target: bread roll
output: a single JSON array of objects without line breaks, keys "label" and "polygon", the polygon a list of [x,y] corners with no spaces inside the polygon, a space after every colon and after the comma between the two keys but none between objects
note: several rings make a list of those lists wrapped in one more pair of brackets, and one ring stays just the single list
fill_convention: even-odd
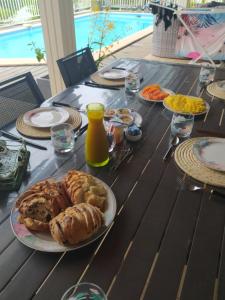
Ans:
[{"label": "bread roll", "polygon": [[54,240],[55,240],[61,244],[67,244],[74,245],[91,237],[94,233],[98,231],[103,224],[103,215],[99,209],[87,203],[82,203],[69,207],[63,212],[62,212],[57,216],[53,218],[50,222],[50,231]]},{"label": "bread roll", "polygon": [[42,181],[33,186],[20,196],[17,201],[16,204],[21,215],[20,214],[19,222],[24,224],[28,228],[32,230],[39,231],[44,231],[49,230],[49,221],[54,217],[67,208],[71,204],[64,190],[62,183],[56,182],[52,179],[48,180]]},{"label": "bread roll", "polygon": [[95,180],[95,178],[89,174],[83,172],[72,170],[67,173],[67,174],[64,178],[64,186],[67,193],[70,199],[73,204],[86,203],[88,203],[98,207],[101,211],[105,211],[105,206],[107,194],[107,192],[103,185]]}]

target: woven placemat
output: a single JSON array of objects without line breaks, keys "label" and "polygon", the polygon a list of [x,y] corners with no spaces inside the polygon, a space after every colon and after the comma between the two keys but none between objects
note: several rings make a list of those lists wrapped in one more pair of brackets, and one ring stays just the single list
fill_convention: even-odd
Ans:
[{"label": "woven placemat", "polygon": [[214,82],[212,83],[207,86],[207,90],[210,95],[211,93],[211,95],[221,99],[224,100],[225,100],[225,92],[218,88],[217,83],[218,82]]},{"label": "woven placemat", "polygon": [[[32,127],[28,125],[25,124],[23,120],[23,115],[25,114],[23,114],[19,116],[16,122],[16,127],[18,131],[18,132],[27,137],[33,138],[44,139],[49,139],[51,135],[50,132],[50,128],[44,128]],[[70,116],[66,123],[70,123],[73,127],[75,129],[79,128],[81,124],[82,120],[80,113],[73,109],[69,108],[64,108],[69,112]]]},{"label": "woven placemat", "polygon": [[199,140],[205,138],[194,138],[185,141],[177,147],[174,158],[178,166],[186,173],[197,180],[210,185],[221,187],[225,187],[225,172],[221,172],[210,169],[204,166],[195,156],[193,152],[193,144],[197,142]]},{"label": "woven placemat", "polygon": [[90,76],[91,80],[97,83],[98,84],[102,84],[114,87],[119,87],[124,86],[124,81],[125,81],[124,79],[116,80],[111,80],[105,79],[100,76],[99,77],[99,72],[96,72],[94,73]]}]

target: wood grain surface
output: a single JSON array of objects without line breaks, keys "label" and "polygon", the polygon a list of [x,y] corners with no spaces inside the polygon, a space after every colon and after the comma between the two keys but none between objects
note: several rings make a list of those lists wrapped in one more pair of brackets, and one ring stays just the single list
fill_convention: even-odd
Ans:
[{"label": "wood grain surface", "polygon": [[[46,106],[53,100],[80,106],[84,109],[88,103],[99,101],[107,107],[129,107],[139,112],[143,119],[143,138],[137,143],[131,143],[134,150],[133,155],[115,172],[110,171],[111,165],[97,169],[86,166],[84,152],[85,133],[77,140],[74,153],[66,156],[55,155],[50,141],[39,141],[48,148],[48,152],[30,148],[31,153],[30,166],[19,193],[37,181],[51,176],[62,177],[69,169],[79,169],[90,173],[106,182],[112,189],[116,197],[118,209],[113,224],[105,235],[90,245],[76,251],[61,253],[43,253],[26,247],[15,238],[11,230],[9,221],[10,211],[16,200],[18,192],[1,193],[0,210],[0,234],[1,238],[0,249],[0,300],[17,299],[25,300],[32,299],[39,300],[60,299],[65,290],[80,281],[92,282],[100,286],[107,293],[108,299],[117,300],[139,299],[154,300],[225,300],[225,237],[224,233],[225,217],[225,199],[219,196],[211,195],[207,189],[200,192],[190,192],[185,187],[190,183],[197,183],[186,175],[176,166],[172,155],[167,161],[163,161],[163,157],[168,147],[170,139],[170,123],[172,115],[159,103],[147,103],[139,99],[138,95],[126,95],[124,89],[117,91],[94,88],[78,85],[67,90],[47,101]],[[198,129],[213,130],[221,133],[225,131],[225,122],[224,117],[225,102],[211,96],[198,85],[199,66],[180,65],[139,60],[143,68],[144,80],[141,87],[151,83],[158,83],[174,92],[203,97],[211,105],[207,115],[196,118],[192,136],[199,136]],[[216,80],[225,79],[225,69],[216,72]],[[15,126],[5,128],[16,134]],[[83,116],[83,124],[88,121]]]}]

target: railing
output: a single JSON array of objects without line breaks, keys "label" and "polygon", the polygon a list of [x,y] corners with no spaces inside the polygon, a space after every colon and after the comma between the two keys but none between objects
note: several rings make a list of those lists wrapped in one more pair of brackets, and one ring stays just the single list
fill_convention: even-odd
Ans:
[{"label": "railing", "polygon": [[[22,23],[32,19],[39,18],[40,16],[38,5],[38,0],[0,0],[0,23]],[[85,9],[89,9],[91,6],[91,0],[73,0],[74,11],[84,10]]]},{"label": "railing", "polygon": [[0,0],[0,22],[8,22],[13,20],[18,21],[22,21],[26,19],[31,19],[39,16],[39,11],[38,7],[37,0]]},{"label": "railing", "polygon": [[151,1],[141,0],[107,0],[102,0],[100,1],[101,5],[110,6],[111,8],[122,9],[130,9],[143,8],[146,3],[150,2]]},{"label": "railing", "polygon": [[[38,5],[38,0],[0,0],[0,24],[11,23],[24,23],[28,21],[36,18],[37,19],[40,17]],[[129,10],[130,9],[143,9],[146,3],[150,2],[150,0],[95,0],[99,5],[100,7],[104,7],[108,6],[114,9],[119,9],[117,10],[125,9]],[[91,8],[91,0],[73,0],[74,13],[75,12],[82,10]],[[208,2],[212,0],[188,0],[196,3],[201,2]],[[174,0],[178,3],[181,1],[189,1],[187,0]],[[219,2],[223,0],[217,0]]]},{"label": "railing", "polygon": [[74,11],[76,12],[77,11],[83,10],[91,8],[91,0],[73,0]]}]

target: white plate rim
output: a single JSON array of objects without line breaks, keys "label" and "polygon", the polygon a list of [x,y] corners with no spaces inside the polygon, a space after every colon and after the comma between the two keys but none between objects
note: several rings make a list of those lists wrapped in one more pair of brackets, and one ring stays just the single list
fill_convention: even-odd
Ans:
[{"label": "white plate rim", "polygon": [[[96,240],[104,234],[108,229],[112,223],[115,217],[117,209],[117,205],[115,195],[111,189],[106,183],[99,179],[93,176],[96,180],[96,181],[100,183],[104,186],[107,191],[107,200],[111,207],[111,210],[107,209],[104,213],[104,217],[105,225],[102,226],[98,232],[88,239],[76,245],[72,246],[61,246],[58,242],[54,241],[50,234],[51,233],[38,233],[32,232],[23,225],[18,222],[17,218],[19,214],[18,209],[14,206],[11,211],[10,218],[10,222],[12,230],[16,238],[23,244],[32,249],[37,250],[43,252],[51,252],[56,253],[75,250],[82,248],[88,245]],[[40,238],[41,235],[45,235],[51,242],[54,247],[44,248],[33,244],[32,239],[35,239],[34,242],[37,241],[43,242],[43,239]],[[18,235],[15,228],[15,225],[19,225],[21,230],[24,230],[25,234],[27,233],[27,235],[23,237]],[[46,246],[48,243],[46,241]]]},{"label": "white plate rim", "polygon": [[[145,87],[141,89],[138,94],[141,99],[148,103],[149,102],[155,102],[162,103],[164,100],[163,99],[159,100],[151,99],[149,100],[142,96],[141,93],[144,89]],[[162,91],[168,93],[169,95],[173,95],[175,94],[172,90],[164,88],[160,88]]]},{"label": "white plate rim", "polygon": [[[65,122],[69,119],[69,113],[66,109],[59,107],[41,107],[34,109],[25,113],[23,116],[23,122],[27,125],[34,127],[43,128],[49,128],[53,126],[61,124]],[[37,112],[46,111],[51,111],[54,110],[59,112],[62,114],[62,118],[61,120],[50,125],[41,125],[35,124],[30,121],[30,114],[39,113]]]},{"label": "white plate rim", "polygon": [[216,166],[212,163],[209,162],[204,159],[203,158],[199,152],[200,149],[204,147],[206,147],[209,145],[202,145],[202,143],[222,143],[225,145],[225,139],[213,137],[208,137],[210,138],[205,137],[207,138],[203,138],[197,141],[193,144],[193,152],[196,158],[207,167],[214,170],[219,171],[225,172],[225,166],[221,168],[221,167]]},{"label": "white plate rim", "polygon": [[[210,106],[207,101],[203,100],[206,106],[206,110],[200,113],[187,113],[173,110],[168,106],[166,104],[164,100],[163,103],[163,104],[166,109],[174,113],[180,114],[183,115],[189,115],[198,116],[206,114],[209,111],[210,107]],[[199,99],[199,97],[191,96],[193,98]]]},{"label": "white plate rim", "polygon": [[134,119],[134,123],[137,127],[141,127],[142,125],[143,119],[141,115],[141,114],[134,110],[132,111],[131,112],[132,116],[133,114]]},{"label": "white plate rim", "polygon": [[[99,72],[99,76],[105,79],[110,80],[119,80],[123,79],[128,75],[128,71],[124,70],[114,69],[111,69],[107,70]],[[110,73],[108,72],[122,73],[121,75],[116,77],[117,78],[109,76],[105,76],[106,73]]]}]

